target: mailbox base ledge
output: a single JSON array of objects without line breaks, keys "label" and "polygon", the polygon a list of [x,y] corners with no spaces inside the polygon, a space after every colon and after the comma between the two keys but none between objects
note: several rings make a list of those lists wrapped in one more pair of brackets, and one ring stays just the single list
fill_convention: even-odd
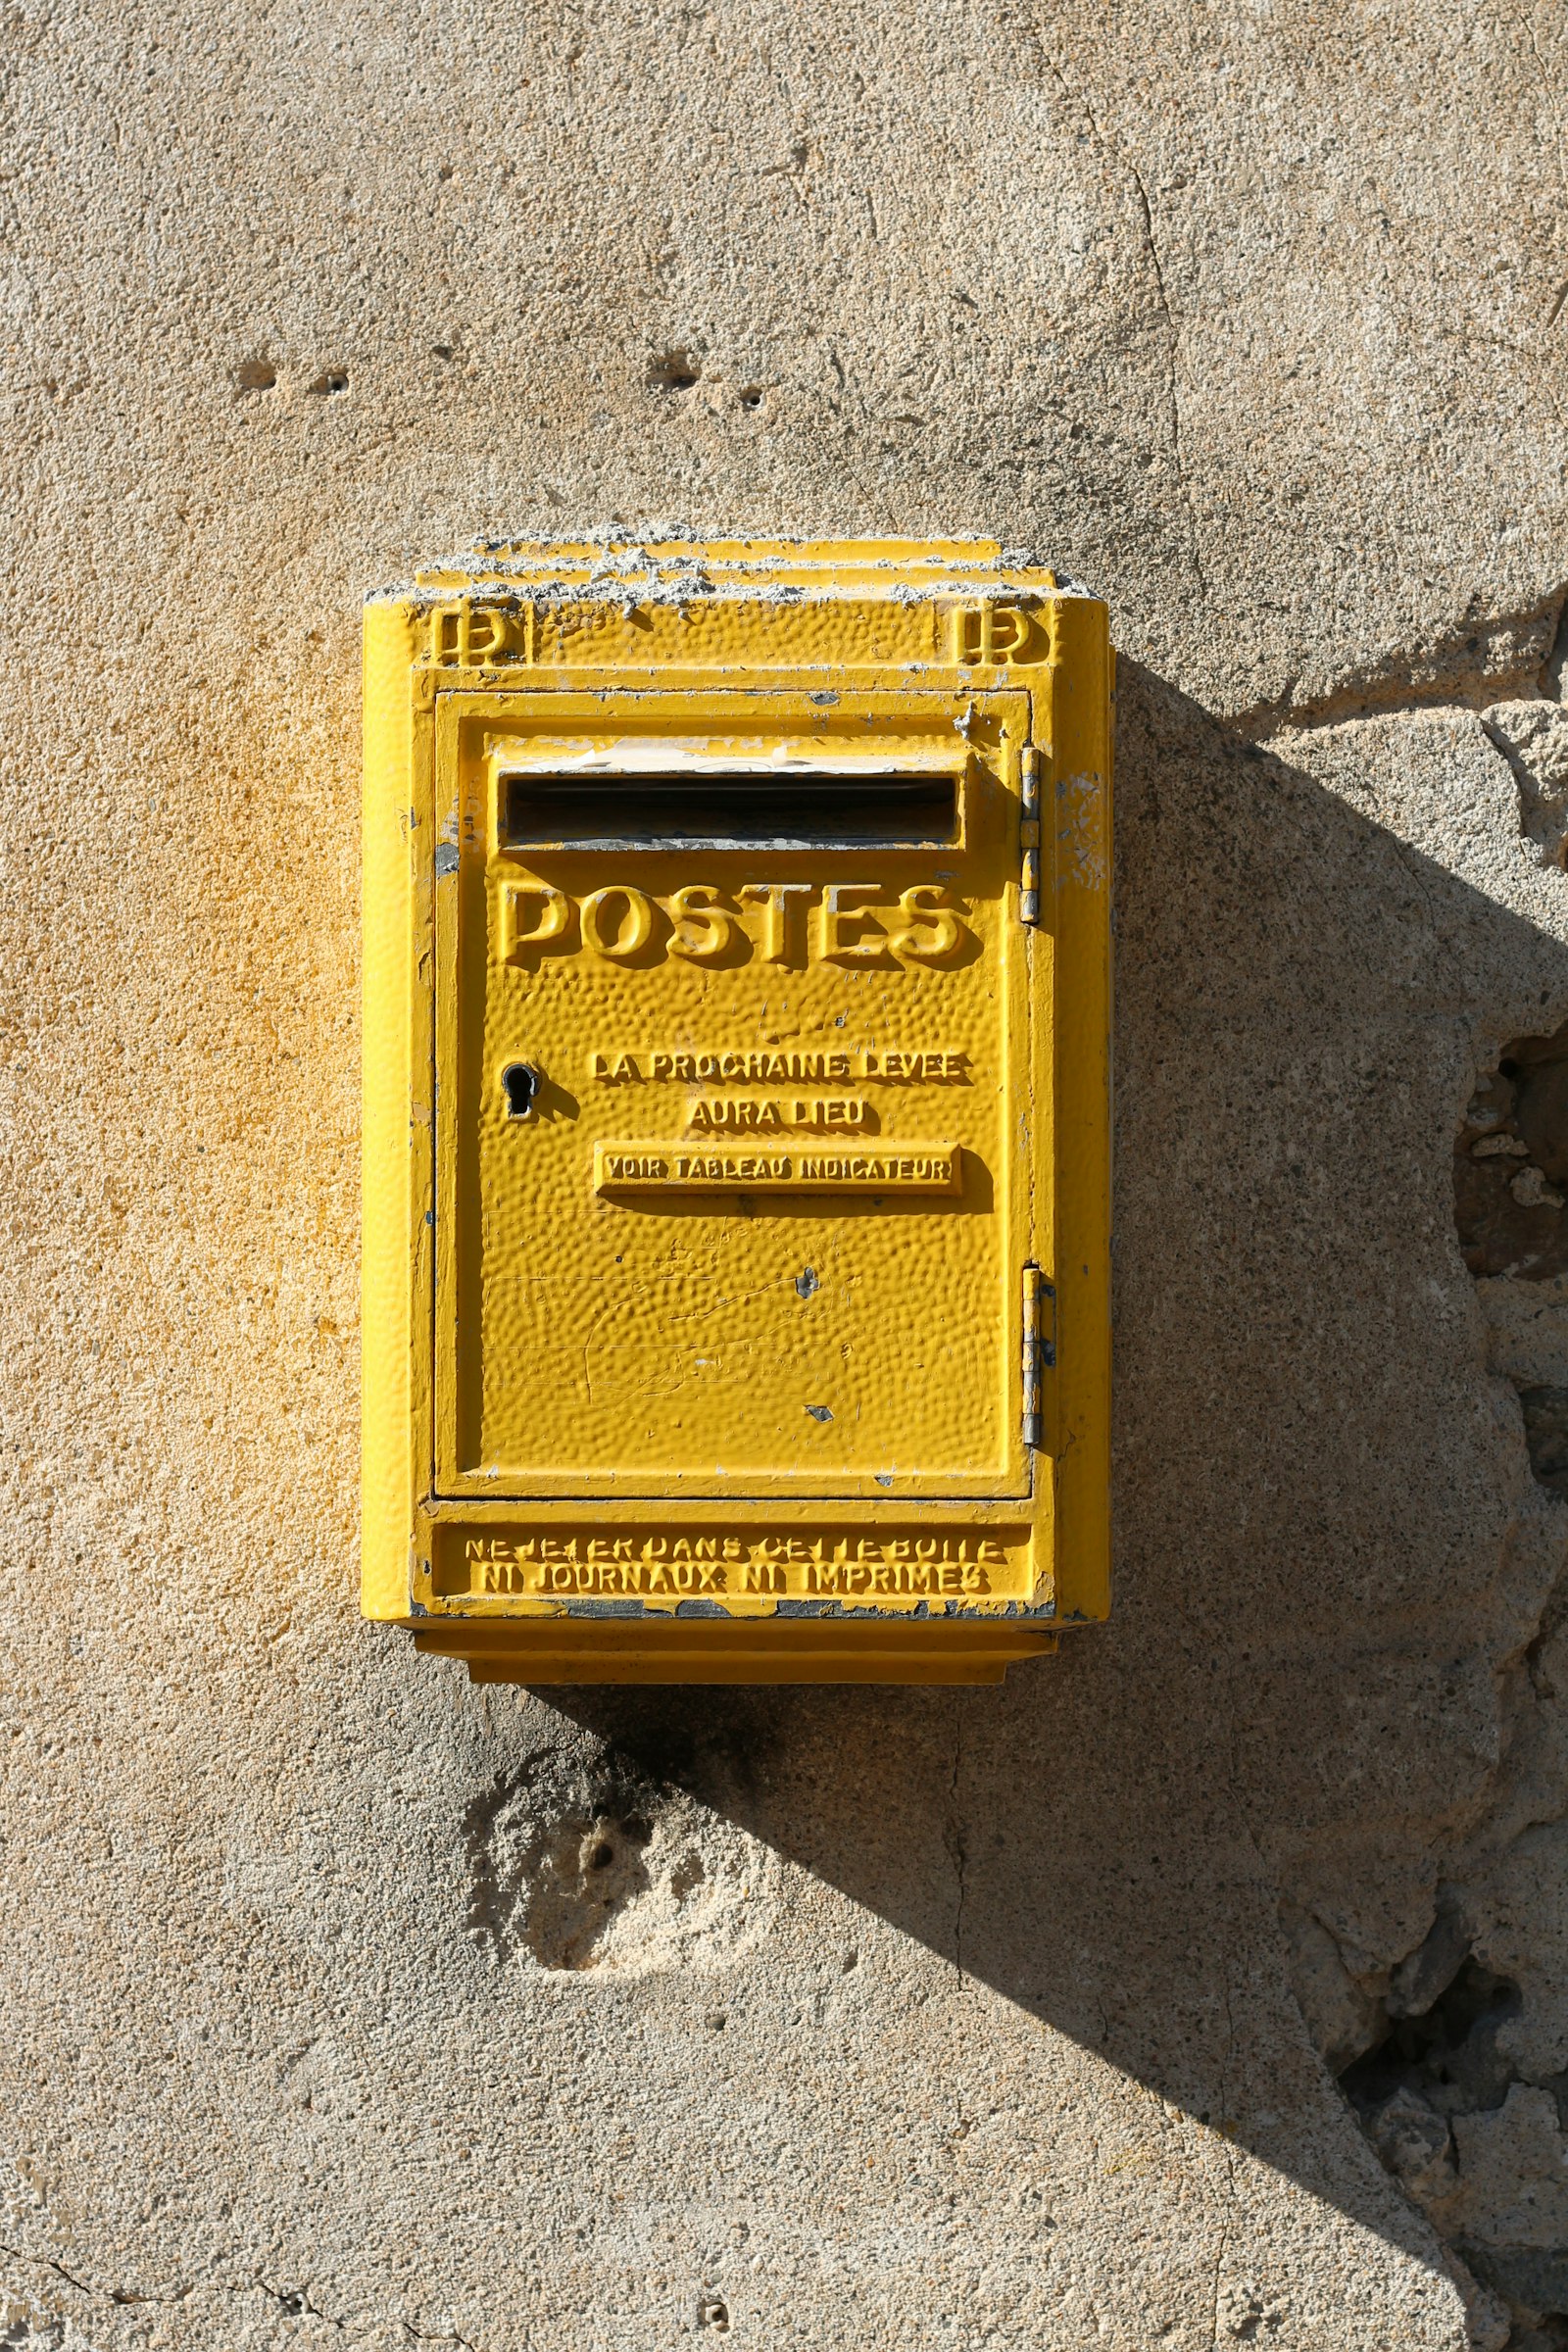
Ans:
[{"label": "mailbox base ledge", "polygon": [[657,1625],[575,1618],[485,1625],[456,1621],[411,1628],[419,1653],[465,1660],[472,1682],[534,1685],[997,1684],[1013,1661],[1054,1653],[1059,1637],[1053,1631],[1006,1623],[935,1626],[898,1623],[780,1623],[687,1621]]}]

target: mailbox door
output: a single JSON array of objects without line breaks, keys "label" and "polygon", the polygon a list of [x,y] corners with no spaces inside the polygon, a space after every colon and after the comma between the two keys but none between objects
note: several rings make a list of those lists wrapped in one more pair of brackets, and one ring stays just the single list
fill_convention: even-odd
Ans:
[{"label": "mailbox door", "polygon": [[435,907],[436,1216],[435,1472],[441,1496],[1012,1496],[1031,1491],[1021,1424],[1024,1273],[1050,1205],[1036,1197],[1032,1011],[1050,940],[1018,921],[1018,764],[1030,718],[1023,695],[732,693],[446,694],[438,705]]}]

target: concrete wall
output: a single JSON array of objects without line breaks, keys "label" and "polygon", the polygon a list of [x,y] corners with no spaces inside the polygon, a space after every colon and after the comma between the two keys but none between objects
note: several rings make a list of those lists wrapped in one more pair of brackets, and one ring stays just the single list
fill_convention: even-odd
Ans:
[{"label": "concrete wall", "polygon": [[[1046,8],[690,3],[16,0],[7,10],[5,521],[5,1450],[0,2341],[55,2351],[652,2351],[708,2330],[763,2347],[1331,2352],[1544,2351],[1568,2331],[1568,1904],[1564,1901],[1568,1332],[1555,1047],[1568,1007],[1562,711],[1565,26],[1546,0],[1260,0]],[[356,1619],[357,612],[363,593],[471,538],[620,521],[711,531],[984,531],[1038,549],[1109,597],[1124,657],[1120,745],[1118,1592],[1114,1622],[988,1692],[486,1693]],[[585,1840],[613,1846],[606,1902],[586,1897]]]}]

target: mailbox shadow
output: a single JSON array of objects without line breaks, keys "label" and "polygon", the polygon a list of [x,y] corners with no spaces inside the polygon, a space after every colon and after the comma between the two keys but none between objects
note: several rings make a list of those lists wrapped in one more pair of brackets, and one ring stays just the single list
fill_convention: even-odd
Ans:
[{"label": "mailbox shadow", "polygon": [[1468,1653],[1484,1708],[1500,1643],[1487,1609],[1509,1523],[1495,1432],[1481,1428],[1469,1292],[1453,1234],[1447,1160],[1474,1065],[1477,1005],[1564,1004],[1568,952],[1523,917],[1411,849],[1375,814],[1385,738],[1366,730],[1334,787],[1249,744],[1156,677],[1123,662],[1118,766],[1116,1582],[1113,1618],[990,1689],[572,1690],[537,1693],[648,1777],[678,1785],[947,1961],[1425,2261],[1433,2239],[1379,2165],[1310,2043],[1293,1995],[1279,1909],[1282,1886],[1309,1868],[1367,1915],[1386,1873],[1440,1841],[1442,1817],[1475,1783],[1433,1710],[1434,1660],[1464,1689]]}]

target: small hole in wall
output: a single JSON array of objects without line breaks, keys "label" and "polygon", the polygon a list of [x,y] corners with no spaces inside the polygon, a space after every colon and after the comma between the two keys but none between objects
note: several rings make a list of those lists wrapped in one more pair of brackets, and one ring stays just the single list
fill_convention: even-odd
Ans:
[{"label": "small hole in wall", "polygon": [[698,2326],[711,2328],[721,2331],[727,2331],[730,2324],[727,2306],[720,2297],[706,2294],[700,2298],[698,2308]]},{"label": "small hole in wall", "polygon": [[1519,1392],[1528,1452],[1535,1478],[1544,1487],[1568,1500],[1568,1389],[1560,1385],[1520,1386]]},{"label": "small hole in wall", "polygon": [[235,369],[233,379],[237,389],[242,392],[268,391],[275,387],[277,380],[277,370],[270,361],[262,357],[254,357],[244,362]]},{"label": "small hole in wall", "polygon": [[600,1842],[589,1855],[589,1867],[596,1871],[608,1868],[614,1859],[614,1849],[609,1842]]},{"label": "small hole in wall", "polygon": [[439,343],[431,347],[433,355],[443,362],[449,362],[453,359],[456,347],[448,343]]},{"label": "small hole in wall", "polygon": [[1466,1268],[1476,1277],[1509,1276],[1534,1283],[1568,1272],[1568,1024],[1547,1035],[1517,1037],[1505,1044],[1493,1071],[1481,1076],[1456,1138],[1454,1168],[1456,1226]]},{"label": "small hole in wall", "polygon": [[740,406],[747,411],[755,412],[762,406],[764,395],[761,386],[750,385],[741,390],[738,396]]},{"label": "small hole in wall", "polygon": [[685,392],[693,388],[701,378],[701,365],[689,351],[680,348],[657,355],[648,363],[646,380],[650,389],[668,394]]},{"label": "small hole in wall", "polygon": [[1466,1958],[1446,1987],[1422,2012],[1392,2020],[1385,2037],[1342,2072],[1340,2082],[1357,2109],[1366,2114],[1401,2089],[1428,2097],[1446,2110],[1488,2110],[1502,2106],[1512,2078],[1505,2044],[1499,2048],[1499,2034],[1522,2009],[1518,1984],[1487,1969],[1472,1956]]},{"label": "small hole in wall", "polygon": [[309,393],[318,396],[333,396],[346,391],[350,385],[347,371],[340,369],[326,369],[308,386]]}]

